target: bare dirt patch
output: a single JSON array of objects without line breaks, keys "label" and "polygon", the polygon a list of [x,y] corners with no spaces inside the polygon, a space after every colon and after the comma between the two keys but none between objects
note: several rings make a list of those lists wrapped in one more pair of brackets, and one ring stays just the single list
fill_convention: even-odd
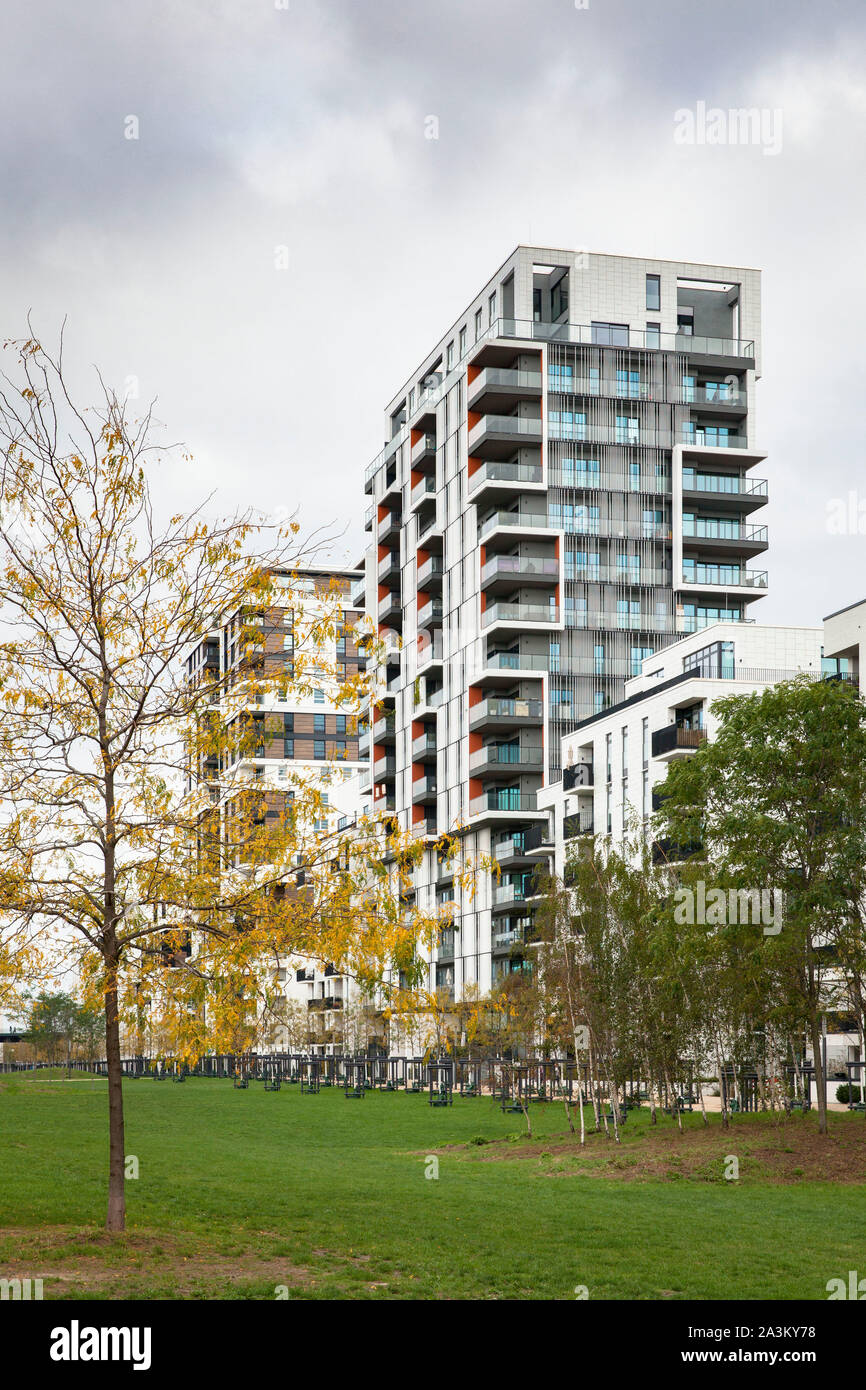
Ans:
[{"label": "bare dirt patch", "polygon": [[726,1130],[717,1122],[707,1127],[687,1127],[682,1134],[673,1126],[624,1130],[621,1145],[593,1132],[582,1149],[577,1136],[566,1135],[546,1137],[533,1141],[495,1141],[481,1147],[464,1146],[464,1151],[480,1162],[536,1161],[545,1177],[591,1176],[626,1181],[724,1181],[726,1156],[737,1156],[740,1181],[787,1184],[817,1181],[852,1184],[866,1183],[866,1121],[831,1119],[828,1136],[818,1134],[817,1117],[795,1115],[786,1119],[757,1116],[741,1117]]},{"label": "bare dirt patch", "polygon": [[163,1233],[154,1234],[132,1231],[119,1237],[101,1230],[51,1226],[38,1228],[0,1228],[0,1275],[6,1279],[42,1278],[46,1298],[69,1296],[125,1297],[146,1287],[151,1297],[192,1298],[208,1287],[222,1286],[231,1298],[231,1286],[260,1282],[289,1286],[313,1286],[328,1270],[295,1266],[287,1259],[251,1250],[227,1255],[203,1245],[200,1241],[178,1239]]}]

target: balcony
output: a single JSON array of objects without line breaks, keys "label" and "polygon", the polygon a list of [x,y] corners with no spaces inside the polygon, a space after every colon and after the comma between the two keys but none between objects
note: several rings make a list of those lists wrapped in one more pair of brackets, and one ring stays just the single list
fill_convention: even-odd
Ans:
[{"label": "balcony", "polygon": [[423,460],[435,459],[436,447],[436,438],[435,433],[427,432],[413,446],[411,452],[411,465],[416,468]]},{"label": "balcony", "polygon": [[592,811],[578,812],[563,817],[563,839],[569,840],[582,835],[590,835],[594,833],[594,819]]},{"label": "balcony", "polygon": [[371,506],[366,509],[364,517],[364,530],[371,532],[373,528],[373,523],[375,512],[375,508]]},{"label": "balcony", "polygon": [[477,505],[501,497],[506,497],[528,490],[542,490],[544,486],[541,464],[489,461],[479,466],[470,476],[468,482],[470,500]]},{"label": "balcony", "polygon": [[435,757],[438,750],[437,738],[435,732],[430,731],[414,739],[412,743],[412,762],[421,761]]},{"label": "balcony", "polygon": [[481,570],[481,589],[491,590],[497,588],[512,588],[516,585],[552,587],[559,582],[561,575],[560,562],[554,557],[499,555],[488,560]]},{"label": "balcony", "polygon": [[395,717],[392,713],[375,720],[372,726],[372,734],[373,742],[387,744],[395,742]]},{"label": "balcony", "polygon": [[470,771],[473,776],[499,776],[512,777],[517,773],[542,773],[544,766],[543,750],[541,746],[522,746],[491,744],[483,747],[471,755],[469,761]]},{"label": "balcony", "polygon": [[467,444],[468,454],[473,457],[496,459],[506,457],[518,447],[540,446],[543,439],[543,422],[541,417],[486,414],[469,430]]},{"label": "balcony", "polygon": [[422,681],[417,704],[413,707],[412,715],[414,719],[421,720],[435,716],[436,712],[446,700],[446,693],[443,686],[433,690],[428,690],[428,682],[426,676]]},{"label": "balcony", "polygon": [[377,608],[379,624],[394,624],[402,622],[402,605],[399,590],[394,590],[379,601]]},{"label": "balcony", "polygon": [[518,651],[490,652],[484,658],[483,670],[479,678],[479,683],[488,686],[513,686],[515,679],[539,679],[549,668],[549,655],[545,653],[534,653]]},{"label": "balcony", "polygon": [[507,883],[494,888],[492,895],[492,905],[494,909],[505,909],[516,904],[524,904],[527,900],[526,891],[523,884]]},{"label": "balcony", "polygon": [[667,332],[597,324],[556,323],[500,318],[491,325],[484,335],[488,339],[518,339],[524,341],[550,341],[594,345],[611,345],[658,351],[685,353],[691,359],[710,359],[701,365],[725,365],[730,358],[743,363],[754,363],[754,341],[720,337]]},{"label": "balcony", "polygon": [[739,558],[750,558],[768,549],[768,531],[766,526],[751,526],[734,519],[722,525],[710,518],[705,519],[698,517],[695,522],[683,523],[683,540],[692,547],[699,548],[702,554],[724,556],[735,555]]},{"label": "balcony", "polygon": [[426,512],[419,512],[417,526],[417,538],[419,542],[425,537],[430,537],[431,539],[435,536],[441,534],[441,526],[438,520],[436,508],[433,508]]},{"label": "balcony", "polygon": [[412,786],[412,803],[417,804],[435,801],[437,793],[437,785],[435,776],[430,775],[413,781]]},{"label": "balcony", "polygon": [[506,926],[498,930],[494,929],[492,933],[492,948],[494,952],[509,950],[518,945],[522,945],[524,940],[523,927]]},{"label": "balcony", "polygon": [[659,759],[667,761],[692,754],[706,739],[706,732],[702,729],[684,728],[677,724],[671,724],[652,732],[651,737],[651,750],[653,759]]},{"label": "balcony", "polygon": [[379,582],[393,588],[399,586],[401,571],[399,551],[390,551],[379,561],[377,572]]},{"label": "balcony", "polygon": [[549,817],[546,810],[540,811],[537,806],[535,793],[521,793],[509,788],[498,790],[490,790],[471,800],[469,806],[469,821],[475,825],[490,824],[507,824],[512,821],[529,819],[546,821]]},{"label": "balcony", "polygon": [[690,450],[694,449],[703,450],[708,448],[733,449],[743,450],[749,448],[747,436],[734,432],[719,433],[711,429],[702,428],[698,426],[693,430],[683,426],[681,443]]},{"label": "balcony", "polygon": [[563,768],[563,792],[592,788],[594,781],[594,771],[592,763],[576,763]]},{"label": "balcony", "polygon": [[443,615],[443,605],[441,599],[435,598],[428,601],[418,608],[417,615],[417,625],[419,629],[427,627],[436,621],[441,622]]},{"label": "balcony", "polygon": [[711,496],[714,505],[748,512],[765,504],[767,500],[767,480],[729,473],[709,473],[686,466],[682,474],[683,499],[700,502]]},{"label": "balcony", "polygon": [[427,503],[435,505],[436,493],[436,481],[434,476],[424,476],[412,489],[410,496],[410,510],[414,512]]},{"label": "balcony", "polygon": [[432,639],[423,640],[419,634],[416,653],[416,668],[419,673],[424,672],[429,675],[431,667],[442,667],[444,660],[444,645],[441,630],[434,630]]},{"label": "balcony", "polygon": [[509,403],[517,399],[538,399],[542,392],[542,373],[505,368],[487,367],[482,369],[468,386],[467,401],[470,410],[486,410],[495,412],[505,410]]},{"label": "balcony", "polygon": [[395,756],[391,754],[376,759],[373,765],[373,780],[377,782],[396,777],[396,760]]},{"label": "balcony", "polygon": [[377,539],[379,543],[386,543],[399,537],[401,526],[401,522],[397,512],[389,509],[386,514],[379,522],[377,528]]},{"label": "balcony", "polygon": [[546,513],[541,512],[537,513],[499,510],[495,512],[481,523],[479,530],[479,540],[488,542],[498,533],[503,533],[503,537],[510,544],[513,539],[512,532],[516,531],[525,536],[526,532],[537,533],[540,538],[546,538],[550,527]]},{"label": "balcony", "polygon": [[483,629],[494,627],[511,628],[528,626],[543,629],[555,629],[560,626],[559,609],[554,605],[496,602],[486,607],[481,616]]},{"label": "balcony", "polygon": [[441,589],[444,566],[442,555],[430,555],[423,563],[419,563],[417,571],[417,586],[419,590]]},{"label": "balcony", "polygon": [[727,415],[745,416],[748,408],[748,398],[746,390],[740,391],[732,386],[722,383],[709,384],[699,383],[693,386],[683,386],[680,393],[680,401],[684,404],[694,405],[698,408],[709,407],[723,412]]},{"label": "balcony", "polygon": [[352,607],[357,610],[364,610],[366,601],[366,588],[365,581],[359,581],[353,590],[351,596]]},{"label": "balcony", "polygon": [[475,731],[529,727],[540,727],[543,722],[544,709],[542,700],[514,697],[504,698],[490,697],[471,707],[469,713],[469,729]]},{"label": "balcony", "polygon": [[418,821],[413,822],[412,829],[415,834],[425,837],[438,838],[438,820],[435,812],[428,812]]},{"label": "balcony", "polygon": [[731,590],[744,589],[765,591],[768,587],[768,572],[728,566],[729,574],[722,576],[713,568],[698,565],[691,571],[683,569],[682,583],[700,589],[707,588]]}]

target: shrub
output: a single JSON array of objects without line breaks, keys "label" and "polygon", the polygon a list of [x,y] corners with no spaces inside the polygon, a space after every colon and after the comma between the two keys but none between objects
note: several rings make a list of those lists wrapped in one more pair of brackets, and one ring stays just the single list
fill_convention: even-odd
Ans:
[{"label": "shrub", "polygon": [[850,1099],[855,1103],[859,1103],[861,1098],[861,1088],[858,1084],[851,1087],[846,1083],[837,1087],[836,1094],[836,1098],[837,1102],[845,1104],[849,1103],[849,1089],[852,1093]]}]

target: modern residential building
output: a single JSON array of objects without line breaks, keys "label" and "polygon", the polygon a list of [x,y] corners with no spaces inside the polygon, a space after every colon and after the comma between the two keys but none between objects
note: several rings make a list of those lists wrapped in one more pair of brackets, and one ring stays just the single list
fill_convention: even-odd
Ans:
[{"label": "modern residential building", "polygon": [[754,428],[755,383],[760,372],[760,275],[754,270],[519,246],[393,396],[386,409],[386,446],[366,471],[368,549],[362,598],[389,648],[370,732],[371,768],[366,784],[371,810],[386,810],[431,845],[415,881],[416,902],[429,909],[455,892],[434,849],[436,835],[459,829],[468,858],[496,857],[501,875],[482,873],[430,967],[430,985],[459,995],[468,983],[486,990],[495,978],[524,964],[519,948],[528,920],[522,885],[547,816],[535,799],[544,781],[559,777],[562,736],[584,718],[617,702],[646,659],[680,637],[721,621],[739,627],[766,588],[766,575],[749,564],[767,548],[767,531],[751,519],[766,501],[766,484],[752,475],[762,458]]},{"label": "modern residential building", "polygon": [[[711,706],[724,695],[752,693],[805,672],[816,679],[841,678],[860,683],[860,651],[866,607],[863,601],[826,618],[823,627],[776,627],[722,623],[681,639],[642,664],[642,674],[626,683],[624,698],[618,704],[577,724],[561,741],[562,779],[539,792],[538,805],[550,811],[551,822],[538,855],[545,854],[552,870],[568,883],[568,860],[585,836],[599,836],[622,852],[635,843],[658,805],[655,787],[665,779],[671,760],[690,757],[704,740],[713,738],[719,722]],[[824,1047],[832,1100],[838,1080],[845,1080],[845,1062],[861,1060],[856,1020],[843,1023],[831,1012]],[[654,841],[653,852],[659,858],[678,858],[676,847]],[[531,878],[526,879],[526,893],[531,896]]]},{"label": "modern residential building", "polygon": [[622,701],[580,722],[561,739],[562,777],[538,793],[538,804],[552,813],[544,844],[553,869],[561,878],[576,838],[592,834],[607,837],[617,849],[637,837],[656,809],[654,788],[665,779],[670,761],[689,756],[705,739],[713,737],[718,722],[711,709],[713,702],[725,695],[750,693],[805,672],[815,677],[839,669],[838,662],[822,657],[822,627],[774,627],[752,624],[723,623],[680,639],[652,658],[644,659],[641,673],[626,683]]},{"label": "modern residential building", "polygon": [[[263,629],[264,640],[251,651],[243,650],[239,641],[241,613],[226,613],[188,657],[188,680],[219,682],[215,689],[229,691],[232,672],[254,663],[261,679],[274,687],[274,694],[260,697],[250,713],[258,728],[255,751],[243,773],[252,781],[262,784],[266,820],[278,818],[291,792],[290,773],[303,773],[321,786],[322,818],[315,828],[323,835],[344,829],[357,819],[360,808],[360,774],[364,766],[359,749],[361,730],[355,713],[339,698],[344,684],[356,676],[366,660],[356,645],[355,627],[361,615],[352,602],[360,571],[308,566],[276,579],[287,590],[287,600],[253,616]],[[307,1010],[309,1026],[303,1039],[306,1049],[316,1052],[331,1051],[342,1033],[341,1014],[352,995],[351,981],[326,964],[297,960],[280,961],[278,978],[287,1006]],[[322,679],[309,670],[298,687],[292,687],[291,676],[304,631],[316,617],[333,615],[337,622],[335,640],[307,654],[308,663],[321,658]],[[212,765],[199,769],[198,776],[212,783],[212,799],[219,800],[217,769]],[[289,1046],[289,1038],[276,1029],[273,1046]],[[301,619],[294,607],[303,604]]]}]

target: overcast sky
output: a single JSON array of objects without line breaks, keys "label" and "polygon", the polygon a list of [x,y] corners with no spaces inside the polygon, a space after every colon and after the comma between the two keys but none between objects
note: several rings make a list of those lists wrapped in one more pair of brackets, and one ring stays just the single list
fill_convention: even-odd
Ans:
[{"label": "overcast sky", "polygon": [[[22,333],[28,308],[46,342],[68,315],[67,352],[78,365],[96,363],[119,390],[136,377],[142,401],[156,395],[166,440],[182,439],[196,459],[166,467],[157,485],[171,504],[196,502],[214,486],[225,509],[247,504],[298,511],[305,531],[324,524],[346,530],[332,557],[341,563],[358,558],[363,545],[363,469],[382,445],[384,404],[473,294],[518,243],[761,267],[764,273],[764,368],[757,419],[771,490],[770,596],[751,610],[764,621],[811,623],[866,594],[866,477],[861,409],[866,315],[864,281],[864,135],[866,131],[866,9],[860,0],[730,0],[711,6],[688,0],[588,0],[438,0],[208,0],[20,0],[4,13],[0,136],[4,149],[0,325],[3,338]],[[754,106],[782,112],[782,150],[768,156],[760,146],[683,146],[674,142],[674,112],[701,102],[724,108]],[[855,492],[847,534],[832,533],[831,505]],[[438,117],[439,139],[424,138],[430,115]],[[276,268],[279,247],[287,247],[288,269]]]}]

